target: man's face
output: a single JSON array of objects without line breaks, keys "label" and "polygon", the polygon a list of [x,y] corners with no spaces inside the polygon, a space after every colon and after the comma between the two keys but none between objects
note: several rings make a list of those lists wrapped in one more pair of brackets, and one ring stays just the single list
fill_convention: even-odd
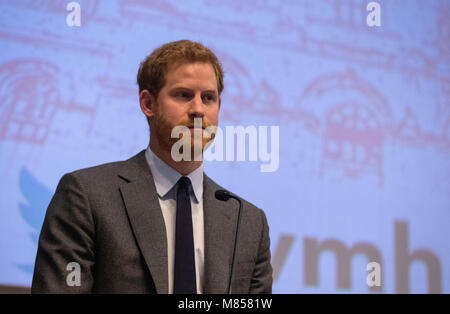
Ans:
[{"label": "man's face", "polygon": [[[161,148],[170,153],[173,144],[180,139],[171,137],[172,129],[177,126],[185,126],[191,128],[191,152],[194,152],[194,118],[202,118],[202,129],[212,125],[218,126],[218,116],[220,105],[220,97],[217,88],[217,81],[214,69],[210,63],[197,62],[193,63],[174,63],[169,65],[166,77],[166,81],[155,102],[154,114],[151,131],[154,132]],[[202,143],[202,152],[207,142],[211,140],[210,138],[203,138]]]}]

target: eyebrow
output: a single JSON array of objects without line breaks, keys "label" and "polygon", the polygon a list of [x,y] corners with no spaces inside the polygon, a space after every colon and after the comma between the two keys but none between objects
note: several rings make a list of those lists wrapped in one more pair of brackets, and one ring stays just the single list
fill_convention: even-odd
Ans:
[{"label": "eyebrow", "polygon": [[[170,88],[171,91],[176,90],[187,90],[192,91],[193,89],[189,87],[183,86],[178,86],[174,85],[176,86]],[[218,94],[218,93],[217,89],[206,89],[208,90],[203,90],[200,92],[204,93],[205,92],[209,93],[213,93]]]},{"label": "eyebrow", "polygon": [[218,94],[218,91],[216,90],[204,90],[206,91],[202,91],[204,92]]}]

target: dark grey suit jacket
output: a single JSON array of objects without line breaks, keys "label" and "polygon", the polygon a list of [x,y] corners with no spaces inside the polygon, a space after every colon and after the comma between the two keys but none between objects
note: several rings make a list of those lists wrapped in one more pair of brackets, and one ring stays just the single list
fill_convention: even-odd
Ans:
[{"label": "dark grey suit jacket", "polygon": [[[40,235],[32,285],[32,293],[168,293],[168,268],[166,230],[152,174],[143,151],[126,161],[111,163],[73,172],[63,176],[49,205]],[[227,293],[239,203],[231,198],[228,202],[218,201],[214,195],[215,191],[222,188],[204,174],[204,194],[203,198],[205,243],[204,293]],[[236,256],[235,277],[232,287],[234,293],[272,293],[272,268],[270,262],[270,244],[267,221],[264,212],[244,200]],[[81,286],[70,286],[65,282],[72,269],[66,269],[69,262],[77,262],[81,268]]]}]

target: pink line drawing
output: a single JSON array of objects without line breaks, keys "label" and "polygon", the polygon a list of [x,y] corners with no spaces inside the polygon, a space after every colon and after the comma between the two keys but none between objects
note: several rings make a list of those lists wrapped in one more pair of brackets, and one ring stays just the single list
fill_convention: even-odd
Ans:
[{"label": "pink line drawing", "polygon": [[18,59],[5,64],[0,67],[0,103],[2,104],[0,108],[0,140],[11,140],[19,142],[27,142],[39,145],[43,145],[47,139],[56,111],[61,110],[76,111],[81,112],[92,117],[95,115],[95,107],[90,107],[82,106],[78,104],[73,100],[64,103],[61,99],[61,92],[58,86],[62,80],[59,74],[58,68],[54,65],[41,60],[27,59]]},{"label": "pink line drawing", "polygon": [[378,179],[379,185],[383,186],[383,147],[387,131],[392,124],[392,115],[386,99],[378,90],[369,83],[359,78],[354,71],[350,70],[344,73],[324,75],[310,83],[303,92],[300,99],[300,107],[316,116],[321,123],[320,128],[320,135],[322,139],[322,154],[320,164],[320,177],[324,177],[328,170],[341,173],[343,177],[348,179],[357,178],[364,174],[374,174]]}]

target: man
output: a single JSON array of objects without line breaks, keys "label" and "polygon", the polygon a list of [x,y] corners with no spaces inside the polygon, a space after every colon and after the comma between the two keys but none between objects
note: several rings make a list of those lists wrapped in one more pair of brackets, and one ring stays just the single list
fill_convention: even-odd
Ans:
[{"label": "man", "polygon": [[[63,176],[49,205],[40,236],[32,286],[32,293],[228,293],[238,217],[239,204],[234,199],[226,202],[215,198],[215,191],[223,189],[203,173],[203,164],[193,153],[196,148],[193,140],[191,159],[174,161],[172,148],[176,141],[188,139],[189,135],[172,138],[172,130],[178,126],[189,127],[192,140],[195,134],[205,132],[208,126],[217,126],[223,86],[223,71],[217,58],[209,49],[197,43],[185,40],[162,45],[146,58],[138,72],[139,97],[141,110],[147,118],[150,129],[150,143],[148,148],[126,161],[111,163],[73,172]],[[271,293],[272,271],[270,260],[268,225],[264,212],[242,199],[242,208],[231,293]],[[201,154],[206,147],[208,137],[200,141]],[[196,127],[195,121],[201,121],[200,127]]]}]

